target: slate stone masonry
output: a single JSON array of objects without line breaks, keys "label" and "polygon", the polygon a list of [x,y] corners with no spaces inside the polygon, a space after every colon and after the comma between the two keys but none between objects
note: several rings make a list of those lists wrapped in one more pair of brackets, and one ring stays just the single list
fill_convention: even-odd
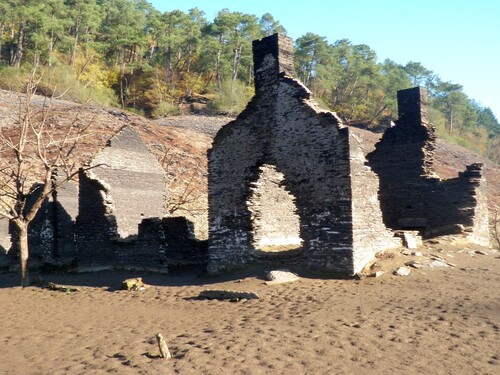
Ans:
[{"label": "slate stone masonry", "polygon": [[[255,95],[247,107],[237,118],[219,131],[208,154],[209,164],[209,272],[216,273],[253,263],[266,261],[257,247],[252,218],[259,215],[247,208],[253,186],[259,177],[264,165],[272,166],[284,177],[280,184],[295,198],[296,212],[300,221],[300,236],[303,249],[294,261],[310,268],[335,274],[349,275],[358,272],[378,251],[395,246],[397,242],[383,224],[377,198],[378,181],[374,173],[365,165],[366,161],[357,140],[335,113],[320,111],[307,88],[290,76],[293,72],[293,40],[276,34],[254,42]],[[365,186],[372,186],[374,191],[366,191]]]},{"label": "slate stone masonry", "polygon": [[489,245],[489,235],[486,190],[486,181],[483,175],[482,164],[472,164],[456,178],[445,180],[439,178],[434,170],[435,128],[427,119],[426,110],[427,93],[422,87],[398,91],[398,107],[399,117],[395,126],[387,130],[373,152],[368,155],[369,165],[377,174],[380,180],[379,196],[385,224],[391,229],[419,229],[428,236],[432,236],[465,232],[472,241],[483,245]]},{"label": "slate stone masonry", "polygon": [[[196,240],[188,241],[189,233],[189,223],[179,224],[179,219],[169,218],[161,219],[165,213],[165,187],[164,170],[133,129],[125,127],[110,140],[108,145],[93,160],[90,165],[93,169],[80,171],[79,212],[76,223],[77,266],[81,270],[95,270],[106,268],[144,269],[153,271],[168,272],[168,266],[182,263],[182,255],[186,264],[206,264],[206,247]],[[182,244],[179,238],[185,239]]]}]

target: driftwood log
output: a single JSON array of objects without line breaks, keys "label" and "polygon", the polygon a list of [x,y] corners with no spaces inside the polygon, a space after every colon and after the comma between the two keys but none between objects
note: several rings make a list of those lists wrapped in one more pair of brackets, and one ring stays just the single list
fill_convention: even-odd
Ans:
[{"label": "driftwood log", "polygon": [[158,345],[161,355],[162,358],[166,359],[170,359],[171,357],[171,355],[167,345],[161,333],[156,334]]},{"label": "driftwood log", "polygon": [[51,290],[65,292],[77,292],[80,290],[77,288],[70,287],[63,285],[57,284],[52,282],[48,282],[46,287]]},{"label": "driftwood log", "polygon": [[230,290],[222,290],[209,289],[201,291],[198,298],[203,299],[231,300],[237,301],[243,299],[257,299],[261,298],[255,293],[251,292],[246,292]]}]

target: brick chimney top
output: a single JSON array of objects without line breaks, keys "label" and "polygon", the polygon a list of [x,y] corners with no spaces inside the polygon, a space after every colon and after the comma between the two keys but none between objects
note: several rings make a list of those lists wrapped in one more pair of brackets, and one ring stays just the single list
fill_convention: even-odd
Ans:
[{"label": "brick chimney top", "polygon": [[261,87],[271,85],[277,82],[281,73],[290,76],[294,76],[293,55],[294,51],[293,46],[293,39],[277,33],[259,40],[253,40],[253,47],[254,70],[255,84],[255,90],[258,91]]}]

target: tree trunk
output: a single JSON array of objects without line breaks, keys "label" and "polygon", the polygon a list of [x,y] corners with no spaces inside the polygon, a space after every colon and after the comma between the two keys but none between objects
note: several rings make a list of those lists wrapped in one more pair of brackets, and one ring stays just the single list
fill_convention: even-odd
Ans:
[{"label": "tree trunk", "polygon": [[0,60],[2,60],[2,47],[3,47],[2,43],[3,39],[2,39],[4,28],[4,24],[2,23],[0,23]]},{"label": "tree trunk", "polygon": [[49,47],[47,55],[47,66],[51,67],[52,65],[51,59],[52,57],[53,52],[55,48],[56,41],[56,37],[54,32],[52,29],[50,40]]},{"label": "tree trunk", "polygon": [[218,49],[216,57],[216,86],[219,91],[221,88],[221,82],[220,65],[221,55],[221,51],[222,50]]},{"label": "tree trunk", "polygon": [[167,76],[167,81],[170,86],[172,85],[173,81],[173,76],[172,57],[172,50],[170,42],[169,43],[167,47],[166,56],[167,62],[166,60]]},{"label": "tree trunk", "polygon": [[79,35],[80,21],[79,17],[75,22],[74,31],[74,40],[70,53],[69,63],[68,63],[70,66],[74,64],[77,49],[79,41]]},{"label": "tree trunk", "polygon": [[126,102],[125,97],[126,93],[125,92],[127,88],[128,84],[126,84],[125,72],[126,68],[126,61],[125,63],[126,57],[126,52],[127,51],[123,50],[122,61],[120,67],[120,100],[122,108],[123,109],[125,109],[125,106]]},{"label": "tree trunk", "polygon": [[15,52],[13,58],[13,65],[16,69],[20,69],[21,61],[23,56],[24,44],[24,24],[21,24],[18,32],[18,36],[17,43],[15,48]]},{"label": "tree trunk", "polygon": [[239,45],[235,46],[233,54],[233,69],[232,80],[235,81],[236,81],[238,74],[238,70],[240,58],[241,57],[242,45]]},{"label": "tree trunk", "polygon": [[30,282],[28,266],[29,257],[28,236],[28,224],[24,223],[17,223],[17,227],[19,232],[19,255],[21,271],[21,285],[23,288],[29,286]]},{"label": "tree trunk", "polygon": [[451,109],[450,116],[450,135],[453,132],[454,128],[454,114],[453,109]]}]

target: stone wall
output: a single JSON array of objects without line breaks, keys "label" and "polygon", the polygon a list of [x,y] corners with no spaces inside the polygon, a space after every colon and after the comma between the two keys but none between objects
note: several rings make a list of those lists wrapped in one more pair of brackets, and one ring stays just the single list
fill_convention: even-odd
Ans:
[{"label": "stone wall", "polygon": [[74,227],[78,211],[78,187],[74,181],[69,181],[61,186],[52,196],[52,200],[54,207],[53,224],[55,231],[54,257],[64,264],[65,264],[75,259],[75,236]]},{"label": "stone wall", "polygon": [[208,260],[207,241],[200,241],[195,239],[193,223],[183,217],[171,217],[167,218],[163,218],[161,222],[162,228],[162,241],[163,250],[162,255],[164,263],[170,266],[197,265],[201,265],[206,266]]},{"label": "stone wall", "polygon": [[431,236],[461,232],[463,226],[473,240],[482,244],[489,243],[485,185],[486,181],[482,175],[482,165],[476,164],[467,167],[466,171],[456,178],[447,180],[439,179],[434,170],[435,128],[428,122],[426,114],[426,91],[420,87],[398,91],[399,118],[395,126],[387,130],[373,152],[368,156],[369,164],[380,178],[380,200],[385,224],[392,229],[421,229]]},{"label": "stone wall", "polygon": [[252,193],[247,202],[248,209],[251,213],[251,219],[253,226],[253,237],[254,245],[257,249],[270,251],[289,248],[290,249],[301,247],[302,243],[300,236],[300,218],[297,213],[296,200],[294,196],[283,187],[284,175],[276,170],[275,166],[269,165],[262,165],[259,169],[259,174],[257,180],[251,184]]},{"label": "stone wall", "polygon": [[8,255],[8,252],[11,246],[11,239],[9,231],[9,220],[4,218],[0,220],[0,269],[4,268],[8,268],[11,263],[11,259]]},{"label": "stone wall", "polygon": [[[73,181],[69,181],[60,186],[57,191],[47,198],[40,208],[37,214],[30,224],[28,236],[30,256],[30,262],[33,267],[40,267],[46,265],[59,266],[71,264],[75,257],[74,219],[75,220],[78,208],[78,193],[75,185]],[[11,262],[17,262],[18,254],[18,236],[16,227],[11,223],[9,227],[11,241],[9,255]],[[27,203],[29,208],[34,201],[33,196]]]},{"label": "stone wall", "polygon": [[366,164],[367,162],[364,154],[361,150],[361,140],[352,134],[350,137],[350,160],[351,182],[352,210],[353,240],[353,258],[354,270],[358,273],[367,263],[371,261],[376,253],[401,245],[400,240],[394,237],[393,233],[388,231],[383,221],[379,198],[379,181],[378,177]]},{"label": "stone wall", "polygon": [[79,212],[76,222],[76,234],[77,260],[79,268],[84,270],[110,266],[115,259],[114,251],[111,241],[119,238],[117,230],[116,220],[113,210],[109,189],[102,181],[92,178],[89,173],[81,170],[79,176]]},{"label": "stone wall", "polygon": [[[125,263],[129,248],[129,243],[135,240],[139,232],[139,225],[144,218],[161,217],[165,212],[164,204],[165,198],[164,193],[165,187],[164,170],[133,129],[125,127],[111,139],[107,146],[91,161],[90,169],[80,172],[79,213],[77,219],[77,234],[78,264],[80,268],[112,267],[113,265]],[[130,257],[130,266],[133,263]]]},{"label": "stone wall", "polygon": [[[334,113],[320,111],[311,97],[310,91],[298,81],[290,77],[293,65],[293,44],[290,38],[274,35],[254,42],[254,60],[256,94],[245,110],[237,118],[219,131],[209,152],[209,272],[215,273],[254,262],[266,261],[256,245],[256,234],[254,230],[255,209],[249,209],[248,204],[263,166],[273,169],[280,174],[280,185],[295,198],[296,213],[299,218],[302,250],[297,256],[299,262],[311,268],[332,273],[353,274],[361,268],[364,261],[375,254],[375,250],[393,246],[392,238],[382,224],[380,210],[376,216],[371,212],[377,210],[376,201],[372,203],[373,194],[359,198],[359,204],[353,204],[353,185],[357,192],[363,184],[362,180],[368,175],[376,188],[376,177],[364,164],[364,155],[350,134],[348,129]],[[375,225],[354,225],[353,212],[361,212],[364,207],[369,207],[370,221]],[[289,233],[284,230],[273,235],[277,237],[288,237]],[[353,149],[359,161],[351,161]]]},{"label": "stone wall", "polygon": [[108,191],[108,199],[112,200],[109,207],[115,217],[117,233],[122,239],[138,233],[138,224],[143,218],[164,216],[165,210],[164,206],[165,198],[165,172],[155,157],[147,148],[135,131],[129,127],[125,127],[108,141],[108,145],[93,159],[90,166],[94,168],[86,172],[89,178],[101,181],[105,184]]},{"label": "stone wall", "polygon": [[76,222],[77,266],[79,270],[86,271],[109,268],[132,269],[142,269],[167,273],[169,266],[184,264],[206,264],[206,244],[195,240],[192,231],[192,225],[184,218],[161,218],[165,212],[165,187],[164,170],[132,128],[124,128],[110,140],[109,145],[93,159],[90,170],[81,170],[79,177],[80,184],[79,195],[79,212]]}]

